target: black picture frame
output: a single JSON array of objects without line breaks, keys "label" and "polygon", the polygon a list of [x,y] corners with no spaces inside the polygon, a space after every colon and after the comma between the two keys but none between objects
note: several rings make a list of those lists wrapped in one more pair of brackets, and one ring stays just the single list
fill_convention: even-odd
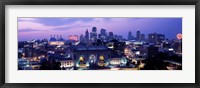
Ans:
[{"label": "black picture frame", "polygon": [[[199,61],[200,54],[198,54],[200,49],[199,45],[200,43],[199,39],[200,35],[200,8],[200,0],[1,0],[0,3],[0,11],[1,9],[0,16],[0,22],[1,20],[0,27],[0,87],[4,88],[27,88],[25,87],[32,88],[44,88],[42,87],[51,88],[74,88],[81,87],[86,88],[101,87],[111,88],[109,87],[122,88],[124,87],[129,88],[135,88],[133,87],[140,88],[161,88],[159,87],[168,88],[200,88],[200,82],[199,78],[200,70],[199,66],[200,60]],[[91,83],[93,84],[85,83],[87,84],[79,83],[55,83],[48,84],[50,83],[5,83],[5,75],[6,77],[5,70],[5,43],[5,16],[5,6],[7,5],[195,5],[195,83],[145,83],[118,83]]]}]

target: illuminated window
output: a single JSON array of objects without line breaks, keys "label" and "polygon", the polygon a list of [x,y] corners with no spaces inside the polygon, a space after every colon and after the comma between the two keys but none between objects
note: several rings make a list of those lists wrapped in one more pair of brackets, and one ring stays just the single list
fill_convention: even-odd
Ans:
[{"label": "illuminated window", "polygon": [[99,58],[100,60],[104,60],[104,56],[101,55]]},{"label": "illuminated window", "polygon": [[79,59],[81,62],[84,61],[84,57],[82,56],[81,55]]},{"label": "illuminated window", "polygon": [[90,58],[90,63],[95,63],[96,59],[96,57],[93,53],[91,56],[90,54],[89,60]]}]

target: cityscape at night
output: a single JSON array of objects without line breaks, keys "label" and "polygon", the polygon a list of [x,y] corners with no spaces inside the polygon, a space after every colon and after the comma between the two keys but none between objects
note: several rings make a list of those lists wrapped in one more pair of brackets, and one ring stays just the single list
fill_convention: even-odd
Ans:
[{"label": "cityscape at night", "polygon": [[182,70],[182,18],[111,18],[55,18],[35,17],[37,18],[18,18],[18,70]]}]

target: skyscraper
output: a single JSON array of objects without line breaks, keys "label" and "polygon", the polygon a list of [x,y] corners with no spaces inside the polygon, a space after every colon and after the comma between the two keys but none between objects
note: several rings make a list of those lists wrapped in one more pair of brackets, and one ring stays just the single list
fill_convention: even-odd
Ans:
[{"label": "skyscraper", "polygon": [[145,34],[140,34],[140,39],[141,41],[145,41]]},{"label": "skyscraper", "polygon": [[139,29],[136,33],[136,40],[140,41],[140,32]]},{"label": "skyscraper", "polygon": [[112,40],[114,39],[114,35],[113,32],[109,32],[109,38],[107,39]]},{"label": "skyscraper", "polygon": [[97,40],[97,29],[98,28],[94,27],[92,28],[92,32],[90,32],[90,40],[93,42]]},{"label": "skyscraper", "polygon": [[120,40],[118,41],[122,41],[123,40],[123,36],[119,35],[115,35],[115,39]]},{"label": "skyscraper", "polygon": [[162,41],[166,40],[165,39],[165,35],[161,34],[154,33],[150,33],[149,35],[148,33],[148,42],[151,43],[159,44],[163,42]]},{"label": "skyscraper", "polygon": [[100,30],[99,39],[101,39],[103,42],[107,37],[106,29],[101,28],[103,29]]},{"label": "skyscraper", "polygon": [[82,33],[80,36],[80,42],[84,43],[84,39],[85,41],[84,36]]},{"label": "skyscraper", "polygon": [[157,34],[157,39],[156,41],[158,44],[163,43],[161,42],[165,40],[165,35],[161,34]]},{"label": "skyscraper", "polygon": [[149,34],[148,35],[148,42],[151,43],[155,43],[156,41],[156,33],[151,33]]},{"label": "skyscraper", "polygon": [[106,29],[101,28],[103,29],[100,30],[100,34],[106,36]]},{"label": "skyscraper", "polygon": [[88,28],[85,33],[85,42],[87,43],[89,40],[89,35]]},{"label": "skyscraper", "polygon": [[109,32],[109,37],[114,37],[114,36],[113,32]]},{"label": "skyscraper", "polygon": [[128,34],[128,38],[126,39],[130,40],[133,40],[134,38],[131,31],[129,31]]}]

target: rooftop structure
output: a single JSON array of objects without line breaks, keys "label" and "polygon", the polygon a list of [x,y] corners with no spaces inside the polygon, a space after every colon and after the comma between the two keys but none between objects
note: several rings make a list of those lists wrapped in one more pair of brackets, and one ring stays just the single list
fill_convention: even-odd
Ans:
[{"label": "rooftop structure", "polygon": [[49,40],[49,45],[64,45],[65,41],[62,37],[61,34],[59,38],[58,34],[56,39],[55,35],[53,36],[51,35],[51,38]]}]

